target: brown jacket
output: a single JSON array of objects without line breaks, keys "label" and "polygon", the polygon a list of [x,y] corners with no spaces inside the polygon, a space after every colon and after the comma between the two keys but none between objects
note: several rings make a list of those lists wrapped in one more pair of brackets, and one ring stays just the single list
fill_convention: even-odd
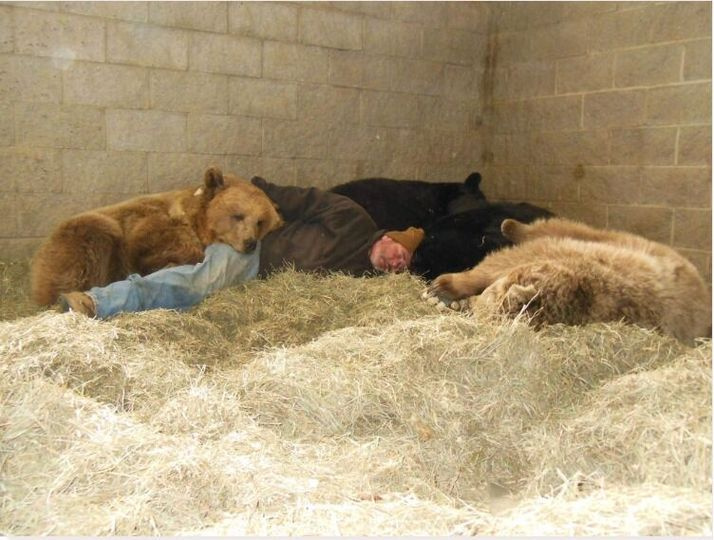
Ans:
[{"label": "brown jacket", "polygon": [[281,228],[268,234],[262,241],[259,276],[264,276],[287,265],[294,265],[295,269],[303,271],[339,271],[358,276],[375,272],[369,260],[369,251],[372,245],[384,233],[363,208],[349,198],[315,188],[305,188],[272,184],[259,177],[254,177],[251,182],[264,191],[278,206],[285,223]]}]

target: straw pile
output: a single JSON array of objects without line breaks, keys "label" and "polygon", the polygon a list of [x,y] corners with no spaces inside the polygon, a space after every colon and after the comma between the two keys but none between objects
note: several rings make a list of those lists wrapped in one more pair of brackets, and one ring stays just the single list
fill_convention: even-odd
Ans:
[{"label": "straw pile", "polygon": [[353,535],[470,534],[497,535],[711,535],[711,343],[707,340],[692,348],[640,328],[618,324],[596,325],[580,328],[553,326],[536,333],[521,321],[492,320],[477,314],[441,313],[419,298],[425,283],[408,275],[361,279],[337,275],[319,277],[288,271],[219,293],[188,313],[157,310],[97,322],[71,313],[30,312],[17,292],[27,287],[21,280],[3,295],[0,328],[0,533],[12,535],[264,535],[347,534]]}]

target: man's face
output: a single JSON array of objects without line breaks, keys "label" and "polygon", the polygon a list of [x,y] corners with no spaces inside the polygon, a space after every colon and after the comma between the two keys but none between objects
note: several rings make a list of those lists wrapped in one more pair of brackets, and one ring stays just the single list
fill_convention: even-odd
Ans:
[{"label": "man's face", "polygon": [[400,272],[406,270],[409,266],[411,262],[411,254],[404,246],[385,235],[373,244],[369,254],[371,263],[375,269],[386,272]]}]

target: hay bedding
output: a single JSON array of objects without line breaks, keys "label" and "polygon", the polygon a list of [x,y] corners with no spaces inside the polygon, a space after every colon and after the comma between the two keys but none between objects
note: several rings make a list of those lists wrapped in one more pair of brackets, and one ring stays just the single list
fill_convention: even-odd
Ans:
[{"label": "hay bedding", "polygon": [[618,324],[574,328],[555,326],[536,333],[522,322],[491,320],[479,314],[440,313],[419,298],[424,283],[406,274],[365,280],[336,275],[321,278],[289,271],[217,294],[190,312],[158,311],[126,315],[102,323],[71,314],[32,311],[23,296],[25,273],[1,265],[0,343],[0,534],[117,535],[142,534],[260,535],[347,534],[355,535],[466,534],[504,535],[711,534],[711,344],[704,340],[694,349],[646,330]]}]

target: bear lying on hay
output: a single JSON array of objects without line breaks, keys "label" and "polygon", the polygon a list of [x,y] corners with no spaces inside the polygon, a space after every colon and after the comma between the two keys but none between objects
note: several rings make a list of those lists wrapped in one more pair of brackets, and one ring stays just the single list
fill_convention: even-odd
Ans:
[{"label": "bear lying on hay", "polygon": [[414,273],[422,276],[426,279],[431,280],[444,273],[462,272],[480,262],[490,252],[513,244],[502,234],[500,226],[504,219],[511,218],[524,222],[530,222],[536,219],[554,216],[548,210],[526,203],[490,203],[481,200],[473,209],[443,216],[425,227],[425,237],[415,251],[410,269]]},{"label": "bear lying on hay", "polygon": [[348,197],[359,204],[368,212],[379,228],[387,230],[404,230],[411,226],[423,228],[442,216],[472,209],[486,199],[480,188],[481,174],[473,171],[463,182],[429,182],[417,180],[401,180],[382,178],[370,178],[354,180],[332,187],[329,191]]},{"label": "bear lying on hay", "polygon": [[483,306],[512,315],[525,311],[536,326],[557,323],[579,325],[588,323],[623,320],[650,328],[655,328],[686,342],[692,342],[696,337],[711,336],[710,299],[706,285],[693,265],[673,249],[629,233],[596,229],[564,219],[553,218],[524,224],[512,219],[503,220],[502,234],[518,245],[492,253],[472,269],[461,273],[440,275],[429,287],[429,294],[455,299],[471,298],[472,307]]},{"label": "bear lying on hay", "polygon": [[281,226],[282,220],[271,200],[258,188],[247,181],[231,175],[224,176],[220,169],[212,167],[205,172],[203,186],[137,197],[124,202],[82,213],[59,224],[35,255],[31,270],[32,300],[41,305],[52,305],[61,293],[105,285],[134,273],[145,275],[167,266],[198,263],[203,260],[205,247],[214,242],[224,242],[241,252],[251,252],[267,233]]}]

